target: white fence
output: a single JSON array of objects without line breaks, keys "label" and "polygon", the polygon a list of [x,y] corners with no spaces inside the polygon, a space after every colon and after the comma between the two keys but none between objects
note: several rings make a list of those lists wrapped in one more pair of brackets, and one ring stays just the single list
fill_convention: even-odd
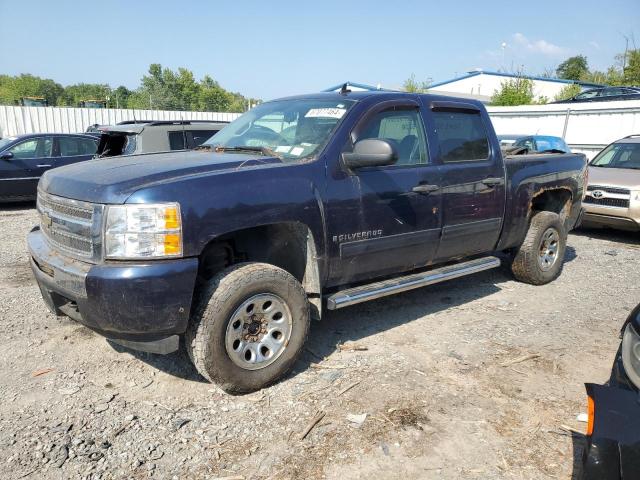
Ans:
[{"label": "white fence", "polygon": [[487,107],[495,129],[498,134],[549,135],[563,137],[573,151],[585,153],[589,159],[611,142],[632,134],[640,134],[640,101],[600,102],[573,104],[561,104],[508,107]]},{"label": "white fence", "polygon": [[241,114],[235,113],[204,112],[114,109],[73,108],[61,107],[40,107],[0,106],[0,137],[30,133],[39,133],[50,132],[69,133],[84,132],[88,126],[95,124],[106,125],[113,124],[127,120],[193,120],[232,121]]}]

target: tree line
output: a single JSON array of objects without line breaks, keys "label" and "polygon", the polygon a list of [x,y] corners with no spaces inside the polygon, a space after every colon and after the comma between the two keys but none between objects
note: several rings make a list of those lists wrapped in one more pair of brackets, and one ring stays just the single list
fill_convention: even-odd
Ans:
[{"label": "tree line", "polygon": [[38,97],[45,98],[48,105],[76,107],[85,101],[94,100],[105,102],[108,108],[123,108],[196,111],[243,112],[251,105],[258,103],[258,99],[248,98],[239,93],[228,91],[209,75],[205,75],[202,79],[196,80],[193,73],[185,68],[178,68],[176,72],[159,64],[151,64],[146,75],[142,77],[139,87],[131,90],[123,86],[113,88],[108,84],[80,83],[67,86],[63,86],[51,79],[25,74],[13,76],[0,74],[0,105],[17,105],[23,97]]}]

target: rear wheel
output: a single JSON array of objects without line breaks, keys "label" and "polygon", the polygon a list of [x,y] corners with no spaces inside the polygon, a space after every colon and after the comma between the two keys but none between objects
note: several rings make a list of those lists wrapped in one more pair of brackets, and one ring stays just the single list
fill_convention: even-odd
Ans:
[{"label": "rear wheel", "polygon": [[309,305],[304,290],[298,281],[286,271],[272,265],[261,263],[247,263],[231,267],[220,272],[203,288],[199,300],[199,305],[192,319],[186,335],[187,350],[198,372],[204,377],[218,384],[228,393],[242,393],[256,390],[271,384],[286,373],[294,364],[306,340],[309,327]]},{"label": "rear wheel", "polygon": [[538,285],[549,283],[559,276],[563,266],[567,235],[562,221],[559,215],[552,212],[543,211],[535,214],[531,221],[530,227],[522,244],[516,253],[512,265],[512,272],[517,279],[523,282]]}]

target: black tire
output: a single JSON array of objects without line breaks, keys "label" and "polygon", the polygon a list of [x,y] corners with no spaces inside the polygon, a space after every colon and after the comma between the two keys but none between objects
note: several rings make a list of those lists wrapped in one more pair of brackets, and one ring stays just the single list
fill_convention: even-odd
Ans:
[{"label": "black tire", "polygon": [[[554,280],[561,274],[565,253],[567,236],[563,222],[558,214],[546,211],[542,211],[535,214],[532,219],[524,241],[515,254],[511,267],[514,275],[518,281],[535,285],[544,285]],[[550,265],[544,266],[540,259],[545,237],[552,231],[557,232],[557,248],[554,262]]]},{"label": "black tire", "polygon": [[[309,305],[305,292],[300,284],[291,274],[280,268],[264,263],[243,263],[228,268],[218,273],[200,290],[196,307],[185,336],[185,342],[190,358],[200,374],[207,379],[217,384],[228,393],[236,394],[254,391],[274,383],[291,369],[300,353],[308,335],[310,320]],[[231,359],[226,343],[229,324],[240,307],[257,295],[273,295],[281,299],[288,309],[291,320],[289,341],[284,343],[278,356],[268,365],[258,369],[250,369],[242,368]]]}]

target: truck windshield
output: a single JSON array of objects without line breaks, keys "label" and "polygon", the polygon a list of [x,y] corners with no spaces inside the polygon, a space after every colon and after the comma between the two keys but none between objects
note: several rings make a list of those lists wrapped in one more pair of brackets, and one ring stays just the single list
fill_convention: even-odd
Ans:
[{"label": "truck windshield", "polygon": [[606,148],[593,159],[590,165],[592,166],[606,168],[614,168],[635,169],[640,170],[640,143],[616,143]]},{"label": "truck windshield", "polygon": [[272,154],[284,160],[292,162],[315,156],[326,144],[330,136],[354,102],[347,100],[293,99],[263,103],[243,115],[205,142],[203,146],[223,151],[244,153],[248,150],[255,151],[259,154]]}]

